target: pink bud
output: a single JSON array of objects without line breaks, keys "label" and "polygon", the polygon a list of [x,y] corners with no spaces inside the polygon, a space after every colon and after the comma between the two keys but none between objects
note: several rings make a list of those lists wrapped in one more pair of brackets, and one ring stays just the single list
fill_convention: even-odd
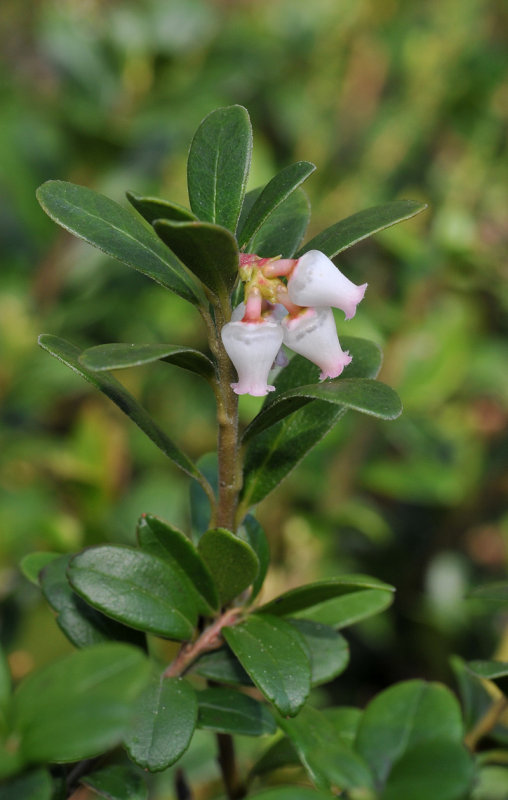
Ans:
[{"label": "pink bud", "polygon": [[355,314],[357,305],[363,297],[368,284],[357,286],[344,276],[328,257],[316,250],[311,250],[304,254],[299,260],[288,280],[288,292],[290,300],[294,303],[301,306],[328,307],[335,307],[344,311],[346,319],[351,319]]},{"label": "pink bud", "polygon": [[283,331],[283,342],[290,348],[319,366],[321,370],[320,379],[333,378],[339,376],[352,359],[348,352],[341,349],[338,338],[333,315],[331,308],[307,308],[304,312],[296,317],[284,319],[281,324]]},{"label": "pink bud", "polygon": [[225,348],[238,373],[238,382],[231,385],[236,394],[249,394],[253,396],[264,396],[276,387],[267,384],[268,374],[276,357],[282,342],[282,330],[280,325],[274,322],[263,320],[255,323],[250,322],[234,321],[227,323],[222,329],[222,339]]}]

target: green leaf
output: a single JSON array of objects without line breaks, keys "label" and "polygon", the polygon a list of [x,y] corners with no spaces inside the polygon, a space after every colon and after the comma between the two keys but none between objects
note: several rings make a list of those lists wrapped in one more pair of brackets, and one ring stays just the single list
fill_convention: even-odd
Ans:
[{"label": "green leaf", "polygon": [[469,593],[470,597],[492,602],[500,605],[504,607],[508,606],[508,582],[494,582],[476,587]]},{"label": "green leaf", "polygon": [[60,762],[75,761],[97,755],[119,743],[131,718],[133,702],[148,679],[149,663],[139,649],[117,643],[109,643],[94,646],[78,651],[37,671],[21,682],[14,696],[13,726],[20,738],[20,749],[25,760],[31,762]]},{"label": "green leaf", "polygon": [[219,600],[213,579],[206,565],[190,541],[183,533],[152,514],[143,514],[138,522],[137,531],[137,536],[140,546],[144,551],[149,552],[168,562],[174,569],[181,570],[189,582],[195,595],[198,612],[208,616],[219,609]]},{"label": "green leaf", "polygon": [[304,640],[301,636],[288,622],[267,614],[256,614],[249,617],[237,626],[224,628],[223,633],[225,639],[254,683],[266,698],[284,715],[293,716],[298,713],[308,696],[310,689],[310,663]]},{"label": "green leaf", "polygon": [[33,552],[23,557],[20,563],[20,568],[24,576],[34,585],[39,586],[39,572],[48,564],[59,557],[59,553],[44,551]]},{"label": "green leaf", "polygon": [[233,234],[224,227],[205,222],[173,222],[166,220],[158,220],[154,222],[154,227],[158,235],[188,268],[216,296],[224,299],[229,296],[238,276],[239,254],[237,243]]},{"label": "green leaf", "polygon": [[336,734],[333,724],[324,714],[307,705],[295,719],[278,719],[279,724],[290,739],[310,777],[319,789],[331,791],[335,789],[372,788],[372,777],[369,769],[363,758],[346,746]]},{"label": "green leaf", "polygon": [[261,226],[249,243],[250,251],[262,257],[268,257],[279,255],[284,258],[292,257],[304,237],[310,218],[310,205],[305,193],[302,189],[298,189],[286,198]]},{"label": "green leaf", "polygon": [[37,199],[46,213],[65,229],[106,253],[149,277],[159,284],[196,305],[206,302],[198,287],[173,254],[164,247],[153,230],[137,216],[110,199],[88,188],[61,181],[50,180],[37,189]]},{"label": "green leaf", "polygon": [[80,350],[69,342],[49,334],[41,334],[38,339],[40,346],[86,380],[112,400],[168,457],[188,475],[198,480],[202,477],[195,465],[169,438],[157,425],[150,416],[115,378],[108,374],[102,375],[91,371],[84,367],[79,360],[81,354]]},{"label": "green leaf", "polygon": [[290,739],[286,736],[282,736],[270,745],[262,754],[252,767],[250,773],[251,776],[255,776],[262,775],[287,766],[291,766],[300,765],[300,761],[295,748]]},{"label": "green leaf", "polygon": [[165,769],[179,759],[188,748],[197,722],[198,706],[195,690],[184,678],[163,678],[154,675],[151,682],[137,700],[133,720],[125,739],[125,745],[130,756],[138,765],[153,772]]},{"label": "green leaf", "polygon": [[508,662],[496,661],[476,660],[467,663],[467,668],[476,676],[481,679],[492,681],[505,695],[508,694]]},{"label": "green leaf", "polygon": [[198,544],[198,551],[213,577],[219,596],[221,605],[225,605],[253,583],[259,571],[259,561],[256,554],[250,546],[225,528],[216,528],[205,531]]},{"label": "green leaf", "polygon": [[[192,482],[190,486],[190,510],[193,542],[197,543],[203,534],[210,526],[211,514],[210,499],[200,484],[196,482]],[[217,451],[209,453],[205,454],[198,459],[196,465],[204,476],[212,488],[216,496],[218,492],[218,460]]]},{"label": "green leaf", "polygon": [[[383,799],[398,800],[404,797],[427,798],[431,796],[439,800],[456,800],[464,795],[470,783],[472,772],[471,757],[462,745],[463,729],[460,708],[456,699],[448,689],[438,684],[429,684],[418,679],[397,684],[377,695],[364,711],[357,733],[356,750],[369,764],[375,777],[376,788],[381,791]],[[440,752],[447,755],[445,759],[440,756]]]},{"label": "green leaf", "polygon": [[304,245],[298,253],[298,257],[310,250],[318,250],[331,258],[360,241],[386,228],[405,220],[409,219],[427,208],[426,204],[408,200],[400,200],[373,207],[356,213],[351,216],[336,223],[316,236]]},{"label": "green leaf", "polygon": [[198,693],[199,712],[198,721],[198,727],[206,729],[236,735],[258,736],[275,733],[276,729],[275,721],[264,705],[247,695],[231,689],[223,688],[209,688]]},{"label": "green leaf", "polygon": [[131,766],[114,764],[80,778],[80,783],[92,789],[96,794],[109,800],[148,800],[148,789],[141,775]]},{"label": "green leaf", "polygon": [[288,620],[299,632],[306,642],[310,656],[311,676],[311,686],[318,686],[331,680],[343,672],[349,661],[349,649],[347,641],[332,628],[313,621],[304,619],[298,620]]},{"label": "green leaf", "polygon": [[199,219],[218,224],[235,232],[238,219],[242,205],[250,166],[252,146],[252,133],[249,115],[245,108],[237,105],[212,111],[201,123],[193,139],[189,154],[187,169],[189,199],[192,210]]},{"label": "green leaf", "polygon": [[335,578],[322,580],[293,589],[273,599],[261,607],[260,611],[283,616],[295,616],[302,612],[310,614],[312,608],[328,600],[357,591],[359,589],[381,589],[386,591],[393,592],[395,588],[377,579],[362,575],[345,575]]},{"label": "green leaf", "polygon": [[270,561],[270,553],[268,541],[264,530],[258,521],[251,515],[248,514],[238,532],[238,536],[249,544],[256,554],[259,561],[259,570],[252,587],[251,602],[255,599],[262,587],[268,568]]},{"label": "green leaf", "polygon": [[321,602],[298,613],[300,618],[308,618],[337,629],[341,629],[381,612],[391,605],[394,599],[393,587],[388,589],[371,589],[365,588],[358,591],[353,590],[347,594]]},{"label": "green leaf", "polygon": [[236,685],[252,685],[251,679],[229,647],[225,646],[218,649],[212,652],[206,653],[198,659],[192,667],[192,671],[201,676],[217,682]]},{"label": "green leaf", "polygon": [[185,640],[192,637],[197,621],[197,611],[195,597],[186,580],[166,562],[147,553],[125,546],[106,545],[87,549],[72,558],[68,570],[69,581],[76,592],[91,605],[114,619],[140,630],[157,634],[176,640]]},{"label": "green leaf", "polygon": [[[345,407],[335,405],[322,400],[315,400],[249,441],[246,453],[241,507],[246,510],[266,497],[312,448],[338,421],[346,411]],[[343,346],[352,353],[353,361],[348,367],[348,378],[374,378],[379,370],[381,362],[381,354],[377,346],[366,340],[343,337]],[[295,355],[274,381],[277,391],[281,393],[315,381],[318,374],[318,368],[305,358]],[[268,407],[269,402],[262,407]]]},{"label": "green leaf", "polygon": [[359,724],[363,713],[360,709],[350,706],[341,706],[337,707],[331,707],[325,708],[322,712],[328,721],[334,728],[336,735],[343,744],[352,748],[354,744]]},{"label": "green leaf", "polygon": [[[450,661],[458,686],[460,699],[463,712],[464,725],[467,732],[471,730],[485,714],[492,704],[493,700],[484,681],[470,670],[464,660],[455,654]],[[491,733],[497,737],[498,732],[505,733],[504,740],[508,741],[506,737],[507,731],[505,727],[497,724]]]},{"label": "green leaf", "polygon": [[130,191],[126,191],[126,197],[131,204],[146,221],[151,224],[156,220],[165,219],[176,221],[190,221],[198,219],[190,210],[179,204],[164,199],[152,197],[142,196]]},{"label": "green leaf", "polygon": [[79,358],[80,363],[86,368],[95,372],[134,367],[161,360],[200,375],[209,381],[216,376],[214,366],[210,359],[198,350],[190,347],[162,344],[145,344],[109,343],[86,349]]},{"label": "green leaf", "polygon": [[147,648],[144,634],[123,625],[99,612],[86,603],[72,590],[67,577],[67,569],[72,558],[72,553],[57,558],[47,565],[40,573],[39,580],[44,596],[53,609],[57,612],[57,622],[62,631],[75,646],[79,648],[114,640],[133,644],[143,649]]},{"label": "green leaf", "polygon": [[260,433],[314,400],[321,400],[346,409],[351,409],[386,420],[396,419],[402,412],[400,399],[394,390],[379,381],[368,379],[339,378],[321,383],[301,386],[277,395],[254,419],[246,429],[243,437],[245,441]]},{"label": "green leaf", "polygon": [[49,772],[43,768],[33,770],[17,777],[0,787],[0,800],[53,800],[53,783]]},{"label": "green leaf", "polygon": [[322,792],[318,790],[295,785],[288,786],[279,786],[275,788],[264,789],[260,792],[250,796],[251,800],[330,800],[330,794]]},{"label": "green leaf", "polygon": [[309,162],[300,161],[285,168],[273,178],[269,182],[256,198],[243,224],[238,236],[239,246],[248,250],[249,241],[253,238],[270,216],[304,181],[315,169],[315,165]]}]

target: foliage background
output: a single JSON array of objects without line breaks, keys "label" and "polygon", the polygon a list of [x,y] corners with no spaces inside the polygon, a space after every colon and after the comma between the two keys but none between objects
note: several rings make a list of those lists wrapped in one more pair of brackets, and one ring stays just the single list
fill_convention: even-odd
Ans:
[{"label": "foliage background", "polygon": [[[3,0],[0,9],[2,76],[0,87],[0,565],[1,635],[17,678],[69,648],[37,594],[18,572],[18,559],[35,548],[69,552],[98,541],[131,542],[139,513],[150,511],[184,527],[188,524],[187,482],[115,409],[35,345],[37,333],[47,330],[86,346],[109,341],[153,341],[205,345],[199,318],[191,307],[60,230],[40,210],[33,192],[46,178],[61,178],[88,185],[120,201],[126,188],[186,203],[185,162],[190,137],[204,115],[217,106],[240,103],[249,108],[255,135],[252,188],[295,159],[311,160],[319,169],[306,185],[313,207],[311,235],[340,218],[377,203],[405,197],[429,202],[430,211],[349,250],[340,265],[353,280],[371,285],[355,320],[338,329],[375,339],[386,352],[381,378],[398,389],[406,412],[397,422],[381,423],[350,414],[261,507],[258,514],[269,535],[274,563],[264,597],[317,577],[365,571],[398,586],[394,608],[350,633],[352,665],[321,700],[362,705],[377,691],[396,680],[417,676],[453,682],[448,657],[508,657],[507,621],[464,598],[478,582],[506,578],[508,515],[506,507],[508,435],[507,247],[508,11],[493,0],[384,0],[315,0],[311,5],[292,0],[109,0]],[[118,375],[194,457],[214,448],[213,401],[193,376],[161,363]],[[248,421],[259,401],[242,398],[241,412]]]}]

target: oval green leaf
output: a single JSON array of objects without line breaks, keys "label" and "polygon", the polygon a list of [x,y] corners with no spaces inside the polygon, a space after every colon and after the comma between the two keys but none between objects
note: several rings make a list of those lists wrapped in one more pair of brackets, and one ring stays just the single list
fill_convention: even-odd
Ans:
[{"label": "oval green leaf", "polygon": [[191,208],[199,219],[221,225],[234,233],[242,205],[250,167],[252,147],[252,131],[248,112],[241,106],[235,105],[214,110],[202,121],[191,143],[187,167],[188,189]]},{"label": "oval green leaf", "polygon": [[253,685],[249,676],[228,646],[224,646],[212,652],[206,653],[197,660],[192,667],[192,671],[204,677],[217,682],[235,685]]},{"label": "oval green leaf", "polygon": [[320,400],[386,420],[396,419],[402,412],[401,402],[396,392],[388,386],[378,381],[369,379],[339,378],[321,383],[301,386],[280,394],[255,417],[244,432],[244,441],[260,433],[314,400]]},{"label": "oval green leaf", "polygon": [[310,206],[305,192],[301,189],[297,189],[284,200],[265,221],[251,239],[249,243],[250,250],[262,257],[270,257],[278,255],[284,258],[292,257],[304,237],[310,218]]},{"label": "oval green leaf", "polygon": [[283,616],[294,615],[307,610],[325,601],[363,589],[380,589],[391,592],[395,591],[393,587],[375,578],[357,574],[353,575],[345,575],[335,578],[322,580],[293,589],[275,598],[262,606],[260,611]]},{"label": "oval green leaf", "polygon": [[192,637],[197,621],[197,611],[195,597],[187,581],[166,562],[147,553],[124,546],[105,545],[90,548],[73,557],[68,568],[68,575],[72,587],[84,600],[95,608],[118,621],[145,632],[150,632],[176,640],[185,640]]},{"label": "oval green leaf", "polygon": [[63,632],[74,645],[79,648],[114,640],[133,644],[143,649],[147,648],[144,634],[126,626],[106,616],[90,606],[72,590],[67,577],[67,569],[72,558],[72,553],[57,558],[47,565],[40,573],[39,580],[44,596],[53,609],[57,612],[57,623]]},{"label": "oval green leaf", "polygon": [[190,210],[179,204],[164,199],[147,196],[142,196],[130,191],[126,191],[126,197],[131,204],[146,221],[151,224],[157,219],[166,219],[176,221],[190,221],[198,219]]},{"label": "oval green leaf", "polygon": [[345,670],[349,661],[349,647],[347,641],[331,627],[306,619],[287,620],[296,628],[305,641],[310,656],[311,676],[311,686],[318,686],[332,680]]},{"label": "oval green leaf", "polygon": [[238,235],[239,246],[249,251],[249,243],[262,226],[275,211],[304,181],[315,169],[315,165],[305,161],[300,161],[288,166],[270,180],[254,201]]},{"label": "oval green leaf", "polygon": [[311,673],[308,653],[303,638],[290,624],[283,620],[268,614],[254,614],[238,625],[223,629],[224,638],[254,683],[262,693],[277,709],[282,715],[293,716],[299,712],[309,695]]},{"label": "oval green leaf", "polygon": [[227,604],[254,582],[259,570],[259,560],[253,549],[245,542],[226,529],[216,528],[205,531],[198,544],[198,552],[210,571],[219,595],[221,605]]},{"label": "oval green leaf", "polygon": [[188,748],[197,722],[198,705],[195,691],[185,679],[154,676],[136,702],[133,720],[125,739],[125,746],[130,756],[138,765],[153,772],[165,769],[179,759]]},{"label": "oval green leaf", "polygon": [[272,734],[276,732],[276,725],[273,717],[262,703],[243,693],[228,688],[209,688],[198,693],[199,714],[198,719],[198,727],[209,730],[235,735],[258,736]]},{"label": "oval green leaf", "polygon": [[166,220],[156,220],[153,225],[158,235],[198,279],[217,297],[224,298],[228,297],[238,277],[239,253],[236,240],[232,233],[224,227],[204,222],[173,222]]},{"label": "oval green leaf", "polygon": [[40,346],[90,383],[115,403],[152,441],[172,461],[189,476],[201,481],[203,477],[192,461],[181,451],[157,425],[151,417],[113,376],[94,372],[83,366],[80,361],[81,351],[69,342],[49,334],[41,334],[38,341]]},{"label": "oval green leaf", "polygon": [[137,531],[137,536],[140,547],[146,552],[150,552],[168,562],[174,568],[181,570],[195,593],[198,612],[208,616],[219,609],[219,600],[216,588],[211,574],[203,560],[187,537],[183,533],[152,514],[143,514],[138,522]]},{"label": "oval green leaf", "polygon": [[110,199],[88,188],[61,181],[50,180],[37,189],[37,199],[46,213],[56,222],[70,232],[138,271],[146,275],[159,284],[197,306],[206,302],[200,290],[174,255],[165,248],[153,230],[136,215]]},{"label": "oval green leaf", "polygon": [[89,348],[81,353],[79,359],[80,363],[87,369],[97,372],[135,367],[161,360],[200,375],[209,380],[215,376],[214,366],[208,357],[194,348],[181,346],[162,344],[145,344],[109,343]]},{"label": "oval green leaf", "polygon": [[107,800],[148,800],[148,789],[142,777],[137,770],[132,767],[117,764],[113,764],[81,778],[80,783],[90,788],[97,794]]},{"label": "oval green leaf", "polygon": [[394,597],[394,591],[391,587],[387,589],[367,589],[353,590],[349,593],[322,602],[298,612],[296,616],[309,619],[332,627],[337,630],[349,626],[383,611],[393,603]]},{"label": "oval green leaf", "polygon": [[[347,409],[322,400],[315,400],[250,440],[246,452],[241,507],[240,511],[246,510],[266,497],[281,481],[342,417]],[[343,343],[353,356],[353,361],[348,367],[348,378],[375,378],[381,364],[381,353],[376,345],[366,340],[343,337]],[[295,355],[274,381],[278,394],[316,381],[318,368],[302,357]],[[271,404],[269,399],[263,406],[263,411]]]},{"label": "oval green leaf", "polygon": [[298,253],[298,257],[310,250],[318,250],[331,258],[360,241],[382,230],[412,217],[426,209],[427,205],[419,202],[407,200],[400,200],[377,206],[356,213],[347,218],[336,223],[316,236],[304,245]]},{"label": "oval green leaf", "polygon": [[32,552],[23,557],[20,563],[20,568],[24,576],[34,585],[39,586],[39,573],[44,567],[52,561],[60,557],[60,553],[44,551]]},{"label": "oval green leaf", "polygon": [[139,649],[117,643],[109,643],[94,646],[78,651],[37,671],[21,682],[14,696],[13,726],[20,739],[20,746],[24,759],[31,762],[58,762],[77,761],[103,752],[119,743],[130,721],[133,702],[145,684],[149,673],[149,663]]},{"label": "oval green leaf", "polygon": [[251,603],[257,596],[262,587],[270,562],[270,553],[268,541],[264,530],[255,517],[251,515],[247,515],[239,529],[238,536],[248,543],[257,555],[259,562],[259,571],[253,585],[250,599]]}]

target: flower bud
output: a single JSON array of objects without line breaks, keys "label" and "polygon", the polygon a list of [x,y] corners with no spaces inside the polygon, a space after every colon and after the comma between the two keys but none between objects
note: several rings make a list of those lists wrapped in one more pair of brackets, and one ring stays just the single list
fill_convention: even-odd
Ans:
[{"label": "flower bud", "polygon": [[304,312],[296,317],[284,319],[281,324],[283,331],[283,342],[291,349],[318,365],[321,369],[320,380],[339,376],[352,359],[348,352],[341,349],[338,338],[333,315],[331,308],[307,308]]},{"label": "flower bud", "polygon": [[351,319],[355,314],[357,305],[363,297],[368,284],[357,286],[344,276],[328,257],[316,250],[311,250],[304,254],[298,261],[288,281],[288,292],[290,300],[294,303],[301,306],[326,307],[335,307],[344,311],[346,319]]},{"label": "flower bud", "polygon": [[235,321],[227,323],[222,329],[222,340],[227,353],[238,373],[238,382],[231,385],[236,394],[249,394],[253,396],[264,396],[276,387],[267,384],[268,374],[276,357],[282,342],[282,330],[280,325],[274,322],[263,320],[259,322],[249,322]]}]

